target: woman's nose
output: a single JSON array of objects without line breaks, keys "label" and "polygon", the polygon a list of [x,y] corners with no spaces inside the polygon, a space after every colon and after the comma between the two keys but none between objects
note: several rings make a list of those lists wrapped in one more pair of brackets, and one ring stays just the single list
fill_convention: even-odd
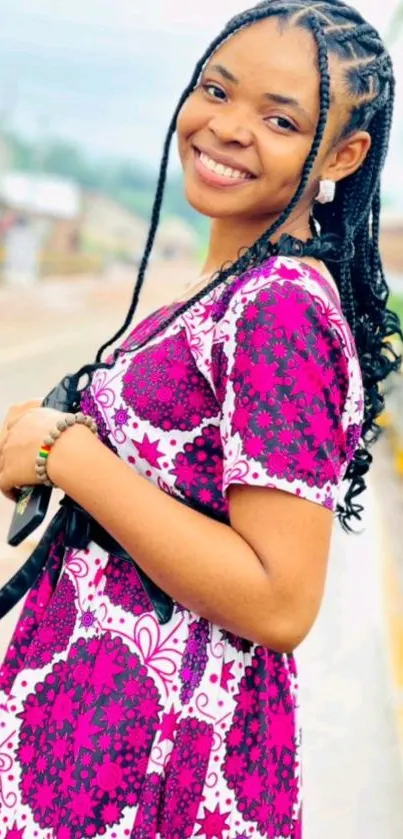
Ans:
[{"label": "woman's nose", "polygon": [[209,120],[209,127],[219,141],[226,144],[233,143],[243,146],[249,146],[252,142],[252,133],[247,124],[245,117],[241,115],[239,111],[235,109],[231,114],[229,110],[225,112],[217,113]]}]

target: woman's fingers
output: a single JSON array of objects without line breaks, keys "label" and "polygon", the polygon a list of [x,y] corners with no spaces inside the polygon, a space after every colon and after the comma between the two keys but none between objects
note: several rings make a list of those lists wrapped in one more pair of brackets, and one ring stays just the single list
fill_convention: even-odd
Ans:
[{"label": "woman's fingers", "polygon": [[38,398],[23,403],[11,406],[4,420],[3,425],[3,429],[7,430],[13,426],[17,422],[20,417],[29,411],[35,408],[41,407],[43,400]]},{"label": "woman's fingers", "polygon": [[33,409],[41,407],[44,399],[38,398],[20,404],[11,406],[0,429],[0,493],[13,503],[17,500],[18,490],[14,488],[5,487],[4,474],[3,470],[4,468],[3,451],[9,431],[22,416]]}]

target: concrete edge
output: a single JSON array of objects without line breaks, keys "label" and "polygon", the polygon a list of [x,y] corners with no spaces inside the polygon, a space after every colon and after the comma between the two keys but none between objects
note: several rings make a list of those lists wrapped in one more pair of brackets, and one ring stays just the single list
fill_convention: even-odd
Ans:
[{"label": "concrete edge", "polygon": [[[398,740],[398,746],[403,774],[403,584],[403,569],[399,569],[399,564],[382,510],[379,493],[374,486],[375,503],[380,545],[380,575],[382,590],[381,594],[384,631],[385,654],[392,702],[392,707],[395,719],[395,728]],[[403,439],[398,430],[393,410],[386,410],[383,415],[381,424],[387,437],[392,458],[392,467],[403,491]]]},{"label": "concrete edge", "polygon": [[390,546],[384,527],[381,524],[381,544],[382,552],[381,563],[382,599],[386,648],[386,656],[391,692],[392,706],[395,718],[395,726],[398,739],[398,743],[403,773],[403,593],[396,558]]}]

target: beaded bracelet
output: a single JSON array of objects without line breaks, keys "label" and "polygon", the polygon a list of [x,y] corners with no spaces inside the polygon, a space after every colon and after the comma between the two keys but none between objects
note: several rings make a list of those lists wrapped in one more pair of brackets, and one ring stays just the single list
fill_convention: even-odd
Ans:
[{"label": "beaded bracelet", "polygon": [[79,412],[76,414],[67,414],[56,424],[56,428],[50,431],[48,436],[45,439],[36,459],[35,468],[36,475],[39,480],[39,482],[49,487],[55,487],[55,485],[49,478],[47,471],[47,461],[52,448],[63,432],[76,424],[81,424],[85,425],[96,435],[98,431],[97,423],[91,417]]}]

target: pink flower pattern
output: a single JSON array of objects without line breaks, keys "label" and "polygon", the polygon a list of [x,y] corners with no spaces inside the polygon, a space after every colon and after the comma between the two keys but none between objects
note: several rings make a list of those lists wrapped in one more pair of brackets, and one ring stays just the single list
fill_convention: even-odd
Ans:
[{"label": "pink flower pattern", "polygon": [[100,643],[95,644],[81,639],[71,647],[69,660],[57,662],[43,681],[35,685],[33,693],[29,694],[20,715],[21,723],[17,758],[21,767],[22,803],[30,806],[36,823],[41,827],[54,830],[68,825],[71,839],[81,839],[84,830],[104,824],[113,825],[119,823],[128,791],[133,795],[133,803],[137,803],[141,792],[144,772],[158,725],[160,706],[158,691],[135,655],[117,638],[106,634]]},{"label": "pink flower pattern", "polygon": [[232,726],[227,735],[227,745],[224,772],[229,788],[234,790],[239,810],[247,820],[256,823],[261,835],[270,837],[285,836],[294,836],[295,826],[295,806],[298,800],[298,734],[295,724],[295,710],[289,675],[284,667],[283,657],[257,647],[251,666],[246,667],[245,674],[241,681],[236,699],[236,708]]},{"label": "pink flower pattern", "polygon": [[[302,839],[302,805],[297,674],[293,657],[275,653],[229,633],[177,604],[170,623],[160,626],[134,567],[91,544],[86,551],[66,551],[60,539],[52,546],[47,565],[27,598],[0,673],[0,839],[80,839],[84,837],[126,839]],[[134,328],[110,371],[97,371],[82,397],[82,407],[98,420],[102,441],[161,490],[189,500],[221,516],[228,517],[227,488],[234,483],[280,489],[334,510],[343,477],[361,438],[363,395],[359,366],[351,333],[341,312],[336,289],[309,266],[290,258],[278,257],[224,288],[217,287],[166,328],[162,326],[174,309],[165,306]],[[150,341],[136,351],[136,343]]]},{"label": "pink flower pattern", "polygon": [[140,351],[135,357],[123,377],[122,398],[140,419],[147,419],[154,427],[168,431],[174,429],[189,431],[199,427],[204,419],[217,416],[219,410],[217,402],[207,382],[201,380],[196,364],[188,350],[186,335],[182,332],[161,340],[158,344]]}]

